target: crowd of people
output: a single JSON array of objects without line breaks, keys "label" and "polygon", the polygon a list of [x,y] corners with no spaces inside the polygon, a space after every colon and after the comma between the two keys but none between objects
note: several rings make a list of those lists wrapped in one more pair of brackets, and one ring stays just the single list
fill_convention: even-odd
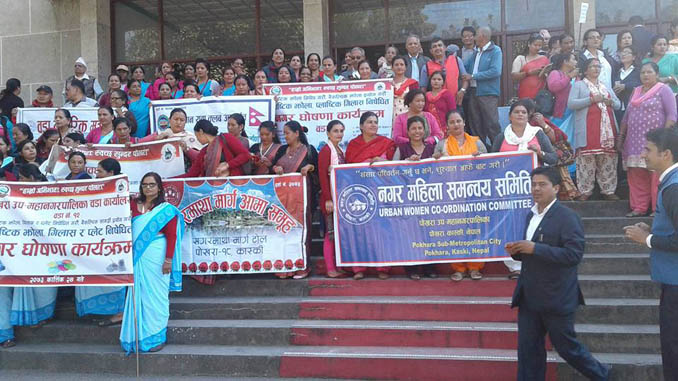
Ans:
[{"label": "crowd of people", "polygon": [[[602,50],[602,33],[594,28],[583,33],[582,50],[576,50],[572,35],[551,36],[544,30],[529,37],[525,51],[514,59],[510,74],[517,87],[518,99],[509,104],[509,126],[500,126],[498,113],[503,52],[493,41],[490,27],[462,28],[462,48],[433,37],[426,57],[418,36],[408,36],[404,53],[391,45],[373,67],[360,46],[349,50],[341,63],[335,57],[312,54],[287,57],[282,49],[274,49],[270,63],[249,76],[241,58],[222,70],[220,82],[210,76],[211,64],[202,58],[180,67],[164,61],[151,82],[141,66],[120,65],[107,77],[106,90],[95,77],[87,74],[87,63],[79,57],[63,89],[65,104],[54,113],[54,127],[36,138],[28,125],[16,122],[16,109],[24,107],[19,79],[10,78],[0,96],[0,138],[1,178],[8,181],[47,181],[39,169],[55,144],[74,148],[68,157],[69,180],[90,179],[85,169],[87,157],[75,149],[82,144],[130,144],[180,137],[186,160],[186,173],[179,177],[200,177],[300,173],[308,178],[310,202],[307,224],[315,207],[321,209],[324,229],[323,251],[328,277],[365,278],[366,267],[337,268],[334,252],[333,202],[330,191],[330,169],[338,164],[423,159],[513,151],[534,151],[541,166],[556,168],[560,200],[589,200],[597,183],[603,200],[618,200],[619,157],[630,187],[630,217],[652,215],[657,205],[658,173],[648,170],[644,152],[647,132],[676,125],[678,81],[678,23],[671,24],[671,37],[650,33],[636,16],[629,21],[630,29],[618,33],[616,52]],[[333,120],[327,126],[327,143],[319,152],[306,139],[307,128],[296,121],[288,121],[280,132],[273,121],[263,122],[259,128],[259,143],[250,146],[242,114],[230,115],[226,134],[205,119],[187,127],[187,113],[179,107],[171,111],[168,130],[151,133],[149,125],[150,101],[213,96],[263,95],[264,83],[351,81],[390,77],[394,85],[394,121],[384,121],[368,110],[360,118],[360,135],[351,139],[344,151],[345,121]],[[165,201],[161,177],[151,172],[142,178],[138,197],[131,201],[135,249],[140,241],[146,254],[134,265],[137,303],[143,317],[139,323],[140,349],[148,352],[163,349],[168,313],[167,293],[181,284],[181,275],[176,275],[183,220],[176,209]],[[0,315],[0,338],[2,347],[13,346],[12,325],[41,325],[54,314],[56,288],[16,288],[14,293],[0,287]],[[121,342],[126,351],[133,351],[132,295],[119,287],[78,287],[75,296],[78,314],[110,315],[100,325],[122,324]],[[73,129],[70,108],[98,107],[99,126],[85,136]],[[482,279],[483,262],[453,263],[451,280]],[[32,107],[53,107],[53,92],[49,86],[39,86]],[[435,266],[408,266],[405,271],[413,280],[437,276]],[[108,158],[98,164],[97,179],[120,174],[120,164]],[[513,280],[520,276],[521,261],[509,260],[505,263]],[[276,274],[280,278],[305,279],[310,270]],[[391,137],[378,135],[379,123],[393,124]],[[389,278],[389,267],[376,268],[379,279]],[[195,277],[206,284],[214,284],[214,276]],[[148,224],[158,216],[164,216],[162,223]],[[139,234],[152,226],[151,235]],[[142,241],[149,236],[163,238]],[[146,307],[154,313],[142,313]]]}]

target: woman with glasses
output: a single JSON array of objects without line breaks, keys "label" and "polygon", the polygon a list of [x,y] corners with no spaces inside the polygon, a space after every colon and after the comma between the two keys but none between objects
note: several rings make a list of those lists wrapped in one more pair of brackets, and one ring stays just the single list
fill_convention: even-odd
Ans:
[{"label": "woman with glasses", "polygon": [[617,172],[618,156],[615,147],[617,132],[613,110],[621,108],[621,102],[611,89],[606,87],[601,77],[603,64],[596,58],[586,59],[583,65],[584,79],[576,82],[570,93],[567,106],[575,112],[573,147],[576,151],[576,172],[577,186],[582,195],[577,199],[583,201],[588,200],[593,193],[594,183],[597,179],[604,200],[620,200],[615,194],[617,183]]},{"label": "woman with glasses", "polygon": [[117,90],[112,92],[110,98],[112,107],[116,117],[122,117],[127,118],[130,122],[130,128],[133,128],[135,132],[137,124],[136,119],[134,115],[128,108],[128,98],[126,92],[121,90]]},{"label": "woman with glasses", "polygon": [[136,351],[136,340],[138,336],[139,350],[143,352],[158,352],[165,346],[167,325],[169,317],[169,291],[181,291],[182,282],[181,265],[181,244],[185,223],[180,211],[165,200],[165,194],[161,177],[156,173],[150,172],[142,177],[139,190],[139,196],[131,201],[134,262],[134,291],[128,289],[124,310],[120,335],[121,346],[128,354]]},{"label": "woman with glasses", "polygon": [[594,58],[598,60],[600,64],[600,71],[598,79],[605,87],[606,89],[610,90],[613,88],[612,79],[612,74],[616,65],[614,59],[602,50],[602,43],[603,35],[598,29],[589,29],[584,33],[582,50],[579,56],[580,72],[584,74],[585,70],[582,66],[588,60]]}]

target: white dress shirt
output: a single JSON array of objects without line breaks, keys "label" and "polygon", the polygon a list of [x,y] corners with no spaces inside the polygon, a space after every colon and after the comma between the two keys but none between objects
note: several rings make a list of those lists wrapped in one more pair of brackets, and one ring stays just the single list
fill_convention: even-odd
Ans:
[{"label": "white dress shirt", "polygon": [[531,241],[538,227],[543,219],[545,215],[548,211],[554,204],[558,200],[556,198],[539,214],[538,208],[538,204],[533,205],[531,209],[533,215],[529,223],[526,231],[526,235],[525,240]]}]

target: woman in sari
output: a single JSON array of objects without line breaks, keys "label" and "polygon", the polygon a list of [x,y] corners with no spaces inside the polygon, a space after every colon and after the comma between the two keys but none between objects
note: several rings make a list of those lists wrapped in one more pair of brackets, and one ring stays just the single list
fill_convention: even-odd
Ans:
[{"label": "woman in sari", "polygon": [[67,109],[60,108],[55,111],[54,120],[54,124],[55,128],[58,132],[59,138],[62,140],[68,133],[79,132],[71,126],[72,120],[71,112]]},{"label": "woman in sari", "polygon": [[334,82],[338,81],[343,80],[343,76],[336,74],[336,70],[337,68],[336,63],[333,57],[329,56],[325,56],[322,60],[322,64],[323,70],[319,76],[318,81],[323,82]]},{"label": "woman in sari", "polygon": [[111,104],[110,98],[113,91],[121,89],[122,85],[122,81],[118,73],[111,73],[108,78],[108,91],[101,96],[97,102],[101,106],[110,106]]},{"label": "woman in sari", "polygon": [[251,92],[252,95],[264,95],[263,84],[269,83],[268,82],[266,74],[263,70],[260,70],[255,73],[253,82],[254,84],[254,88]]},{"label": "woman in sari", "polygon": [[407,67],[407,63],[404,57],[398,56],[393,59],[392,63],[394,76],[393,75],[394,87],[394,118],[403,113],[408,112],[408,107],[405,103],[405,97],[410,90],[418,89],[419,85],[416,80],[406,77],[405,75]]},{"label": "woman in sari", "polygon": [[70,172],[65,178],[65,180],[74,180],[91,179],[91,177],[86,171],[86,157],[82,152],[78,151],[72,151],[68,156],[68,165]]},{"label": "woman in sari", "polygon": [[[398,144],[393,157],[394,161],[398,160],[417,161],[433,157],[435,145],[431,143],[427,143],[426,140],[430,133],[426,120],[420,116],[412,116],[407,121],[407,132],[410,142]],[[405,266],[405,270],[408,276],[413,280],[420,280],[422,275],[432,278],[437,277],[435,270],[435,265],[425,265]]]},{"label": "woman in sari", "polygon": [[[78,316],[83,316],[91,314],[98,315],[114,315],[109,318],[99,321],[98,326],[103,327],[112,325],[121,324],[125,302],[126,287],[86,286],[75,286],[75,305]],[[112,158],[106,158],[98,163],[96,174],[96,178],[99,179],[118,175],[122,172],[119,162]],[[118,263],[113,264],[118,265]]]},{"label": "woman in sari", "polygon": [[552,116],[552,121],[561,128],[572,113],[567,107],[568,96],[572,86],[573,79],[577,77],[579,72],[576,55],[571,53],[561,53],[552,57],[553,69],[549,74],[547,78],[547,83],[549,91],[553,94],[555,99]]},{"label": "woman in sari", "polygon": [[343,139],[345,127],[341,121],[337,120],[333,120],[328,123],[326,131],[328,138],[327,144],[323,146],[318,155],[318,174],[320,186],[320,210],[325,220],[325,231],[323,245],[323,253],[326,269],[326,273],[329,278],[337,278],[344,277],[346,273],[336,268],[333,215],[334,211],[334,205],[332,200],[330,176],[332,167],[341,164],[345,163],[344,153],[340,146],[340,144]]},{"label": "woman in sari", "polygon": [[111,93],[111,106],[114,112],[115,117],[123,117],[127,118],[130,122],[130,127],[136,131],[137,124],[136,119],[134,115],[129,109],[128,97],[126,92],[121,90],[117,90]]},{"label": "woman in sari", "polygon": [[656,35],[651,40],[651,44],[652,48],[649,57],[644,59],[642,63],[651,62],[656,63],[659,69],[659,76],[658,81],[667,84],[673,91],[674,95],[678,93],[678,54],[667,54],[668,46],[668,41],[666,37],[662,35]]},{"label": "woman in sari", "polygon": [[425,111],[426,105],[426,97],[424,91],[420,89],[416,89],[407,93],[404,104],[408,107],[407,111],[395,117],[392,132],[392,138],[396,144],[401,144],[409,142],[407,131],[407,122],[409,118],[416,116],[420,116],[425,119],[430,135],[426,138],[426,142],[434,146],[438,140],[443,139],[443,134],[435,116],[429,112]]},{"label": "woman in sari", "polygon": [[[272,169],[273,173],[280,175],[287,173],[299,173],[306,178],[307,184],[307,192],[309,203],[309,207],[305,216],[306,222],[306,226],[311,226],[311,211],[315,210],[317,200],[316,197],[318,190],[318,180],[315,174],[318,163],[318,155],[316,149],[311,145],[309,145],[305,134],[306,128],[301,126],[297,121],[289,121],[284,126],[283,130],[285,138],[287,144],[280,147],[272,162]],[[292,275],[294,279],[302,279],[307,277],[310,272],[310,265],[308,257],[304,259],[307,266],[306,270],[301,270],[294,272],[277,273],[276,276],[282,279],[288,278]],[[310,234],[310,229],[306,229],[306,255],[309,256],[311,239]]]},{"label": "woman in sari", "polygon": [[247,150],[238,139],[230,134],[226,133],[219,134],[218,128],[208,121],[203,119],[197,122],[194,127],[195,135],[200,144],[205,145],[192,162],[191,167],[188,172],[176,178],[240,176],[244,174],[241,167],[249,161],[250,156]]},{"label": "woman in sari", "polygon": [[287,65],[283,65],[278,69],[277,78],[277,83],[287,83],[296,82],[297,80],[292,69]]},{"label": "woman in sari", "polygon": [[[130,125],[129,119],[122,117],[118,117],[113,120],[114,131],[114,135],[111,140],[111,144],[134,144],[139,142],[139,139],[133,136],[134,131]],[[147,139],[151,137],[158,136],[155,134],[150,136],[143,139]]]},{"label": "woman in sari", "polygon": [[312,71],[308,66],[304,66],[300,69],[299,78],[299,82],[307,83],[309,82],[313,82]]},{"label": "woman in sari", "polygon": [[[370,110],[361,115],[360,122],[361,135],[358,136],[350,141],[346,150],[346,163],[362,163],[366,162],[371,163],[392,160],[395,150],[395,143],[390,139],[384,136],[378,135],[378,118],[376,114]],[[356,267],[353,266],[354,280],[364,279],[365,275],[366,267]],[[389,267],[377,267],[378,277],[383,280],[389,278]]]},{"label": "woman in sari", "polygon": [[11,147],[9,140],[4,136],[0,136],[0,155],[2,155],[2,159],[0,162],[0,178],[1,178],[7,181],[16,181],[16,178],[13,173],[14,163],[14,157],[10,155]]},{"label": "woman in sari", "polygon": [[[12,288],[0,287],[0,348],[9,348],[15,345],[13,330],[13,326],[30,326],[35,329],[42,326],[53,316],[56,303],[57,287],[16,287]],[[19,182],[39,182],[47,180],[34,165],[27,164],[18,166]]]},{"label": "woman in sari", "polygon": [[[230,115],[227,121],[227,126],[229,134],[233,136],[239,140],[245,149],[249,151],[250,142],[245,131],[245,121],[244,117],[240,114],[235,113]],[[244,175],[249,175],[252,173],[252,169],[250,161],[249,161],[242,165],[242,170]]]},{"label": "woman in sari", "polygon": [[141,66],[134,66],[131,68],[132,72],[132,78],[128,81],[126,91],[129,91],[129,83],[131,80],[135,80],[139,82],[140,88],[139,92],[142,97],[144,97],[148,89],[151,85],[151,83],[145,82],[145,69]]},{"label": "woman in sari", "polygon": [[269,83],[276,83],[277,79],[278,73],[279,68],[283,66],[285,59],[285,54],[282,48],[275,48],[271,55],[271,62],[262,69],[266,75]]},{"label": "woman in sari", "polygon": [[[196,79],[195,74],[196,73],[195,66],[193,63],[186,63],[183,69],[183,80],[179,81],[179,85],[178,85],[180,89],[184,89],[183,88],[187,82],[195,82]],[[177,96],[175,99],[182,98],[178,96]]]},{"label": "woman in sari", "polygon": [[235,90],[233,95],[238,96],[250,95],[250,91],[251,91],[248,77],[245,75],[240,74],[235,78],[234,82],[234,86]]},{"label": "woman in sari", "polygon": [[[37,151],[36,144],[31,140],[23,140],[17,147],[18,155],[15,159],[16,165],[31,164],[39,168],[41,163],[44,161],[37,156]],[[18,173],[20,166],[14,166],[14,173],[15,177],[19,178],[19,173]]]},{"label": "woman in sari", "polygon": [[272,163],[281,145],[280,139],[277,134],[277,128],[273,121],[265,121],[260,124],[259,130],[260,142],[253,145],[249,150],[252,155],[252,159],[255,167],[253,174],[256,175],[265,175],[271,172]]},{"label": "woman in sari", "polygon": [[158,92],[158,100],[169,100],[173,99],[172,94],[172,88],[170,84],[165,82],[164,82],[159,85]]},{"label": "woman in sari", "polygon": [[539,91],[544,88],[545,84],[544,78],[541,74],[544,67],[550,64],[549,58],[539,53],[543,46],[544,40],[542,36],[538,34],[534,34],[528,38],[526,51],[524,55],[518,55],[513,62],[512,71],[511,75],[513,80],[519,82],[518,89],[518,97],[534,99]]},{"label": "woman in sari", "polygon": [[174,206],[166,202],[161,178],[157,173],[151,172],[143,176],[140,183],[139,196],[131,202],[134,263],[134,288],[129,288],[125,303],[120,336],[121,346],[128,354],[136,351],[135,328],[136,320],[139,345],[138,350],[144,352],[157,352],[164,347],[166,340],[166,332],[169,315],[169,291],[181,291],[182,282],[181,265],[181,243],[185,224],[181,212]]},{"label": "woman in sari", "polygon": [[648,171],[643,152],[646,143],[646,134],[652,130],[659,128],[668,128],[674,125],[678,119],[675,99],[671,90],[666,84],[659,82],[659,67],[653,62],[647,62],[641,66],[640,77],[642,85],[635,88],[631,96],[627,111],[621,123],[621,128],[616,149],[621,150],[623,167],[627,170],[627,175],[630,193],[630,204],[631,210],[626,217],[637,217],[646,215],[649,209],[655,210],[657,202],[657,196],[659,173]]},{"label": "woman in sari", "polygon": [[134,116],[137,126],[135,137],[142,138],[148,135],[150,119],[149,116],[150,100],[142,95],[141,82],[133,79],[128,84],[129,102],[129,110]]},{"label": "woman in sari", "polygon": [[113,120],[115,116],[113,109],[109,106],[105,106],[98,109],[98,119],[100,126],[91,130],[86,139],[87,143],[96,144],[108,144],[113,137],[114,133]]},{"label": "woman in sari", "polygon": [[617,183],[617,172],[618,156],[614,146],[617,134],[613,109],[618,109],[622,106],[620,101],[611,89],[607,88],[600,77],[601,71],[601,65],[598,59],[593,58],[584,63],[585,73],[584,79],[575,83],[569,95],[568,106],[575,112],[574,133],[574,142],[573,147],[576,151],[576,172],[577,186],[582,195],[577,199],[583,201],[588,200],[593,193],[594,181],[598,182],[603,198],[607,200],[620,200],[615,194]]},{"label": "woman in sari", "polygon": [[45,160],[48,158],[52,148],[54,145],[58,145],[60,139],[58,131],[55,129],[46,129],[43,133],[37,140],[36,145],[38,152],[38,157],[43,160]]},{"label": "woman in sari", "polygon": [[[206,96],[218,95],[219,93],[220,86],[218,82],[209,78],[210,71],[211,65],[205,60],[200,58],[196,60],[195,68],[196,72],[196,78],[197,90],[201,97]],[[184,91],[186,91],[185,86],[184,87]]]},{"label": "woman in sari", "polygon": [[[540,166],[544,163],[548,165],[554,165],[557,161],[557,156],[548,138],[541,128],[530,125],[529,122],[528,103],[529,99],[523,99],[511,105],[509,113],[509,119],[511,123],[495,139],[492,146],[492,152],[501,152],[532,151],[536,153]],[[517,279],[520,273],[521,266],[521,262],[510,259],[503,262],[510,271],[509,279]]]},{"label": "woman in sari", "polygon": [[429,78],[429,84],[430,90],[426,94],[426,105],[424,110],[432,114],[436,119],[441,128],[446,125],[446,116],[451,111],[456,110],[457,106],[455,97],[449,90],[445,88],[445,79],[441,71],[435,71]]},{"label": "woman in sari", "polygon": [[[435,148],[434,158],[468,155],[478,156],[482,153],[487,153],[487,149],[478,137],[472,136],[465,132],[465,124],[462,116],[458,110],[452,110],[447,113],[446,119],[447,131],[447,138],[439,141]],[[450,265],[454,272],[449,278],[454,281],[462,281],[467,272],[472,280],[478,280],[482,279],[482,274],[480,271],[484,266],[484,262],[457,262]]]},{"label": "woman in sari", "polygon": [[319,54],[317,53],[310,53],[307,57],[306,61],[307,65],[311,70],[311,74],[312,80],[313,82],[317,81],[319,77],[321,72],[320,68],[321,64],[321,58]]},{"label": "woman in sari", "polygon": [[233,68],[229,66],[224,68],[222,72],[223,82],[224,82],[222,86],[223,91],[222,91],[221,95],[227,96],[234,95],[235,91],[235,76],[236,78],[235,72]]},{"label": "woman in sari", "polygon": [[292,77],[296,78],[297,82],[300,78],[300,73],[302,66],[303,68],[302,56],[298,55],[293,55],[290,60],[289,66],[292,70]]}]

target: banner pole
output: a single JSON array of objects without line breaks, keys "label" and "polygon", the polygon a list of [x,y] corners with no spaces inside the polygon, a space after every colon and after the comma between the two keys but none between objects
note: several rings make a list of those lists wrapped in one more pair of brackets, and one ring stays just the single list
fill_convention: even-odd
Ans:
[{"label": "banner pole", "polygon": [[138,330],[137,311],[135,289],[134,285],[132,285],[133,303],[134,320],[135,340],[136,365],[136,377],[139,378],[140,376],[140,371],[139,348]]}]

